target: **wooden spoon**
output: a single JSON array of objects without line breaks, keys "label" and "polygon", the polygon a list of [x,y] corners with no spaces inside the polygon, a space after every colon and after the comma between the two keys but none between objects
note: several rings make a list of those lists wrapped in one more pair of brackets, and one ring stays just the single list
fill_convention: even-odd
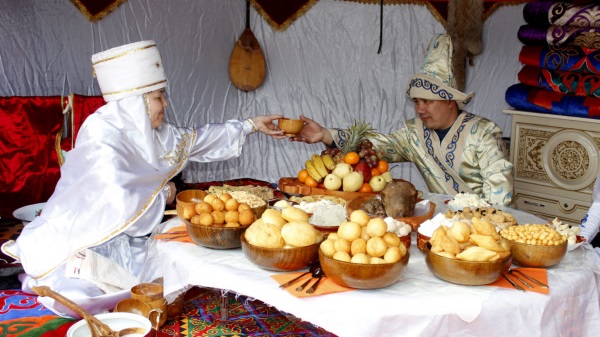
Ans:
[{"label": "wooden spoon", "polygon": [[40,296],[52,298],[64,305],[85,319],[91,331],[92,337],[118,337],[134,333],[144,333],[145,330],[141,328],[127,328],[117,332],[113,330],[107,325],[102,322],[83,308],[74,302],[45,286],[35,286],[30,289]]},{"label": "wooden spoon", "polygon": [[259,43],[250,28],[249,13],[250,15],[250,0],[246,0],[246,27],[242,34],[237,41],[232,51],[229,62],[229,77],[233,85],[237,88],[243,91],[251,91],[257,89],[264,82],[266,71],[266,63],[265,58]]}]

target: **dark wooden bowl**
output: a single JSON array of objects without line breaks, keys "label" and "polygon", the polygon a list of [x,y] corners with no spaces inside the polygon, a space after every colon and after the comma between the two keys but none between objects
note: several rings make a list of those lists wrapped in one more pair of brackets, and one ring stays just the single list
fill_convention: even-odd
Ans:
[{"label": "dark wooden bowl", "polygon": [[190,221],[184,220],[190,238],[196,243],[204,247],[215,249],[232,249],[241,247],[240,235],[244,233],[248,226],[240,227],[208,226],[190,223]]},{"label": "dark wooden bowl", "polygon": [[550,267],[556,265],[561,262],[565,255],[566,255],[568,243],[566,241],[561,245],[554,245],[550,246],[525,244],[509,240],[511,244],[511,252],[513,256],[513,261],[517,264],[524,267]]},{"label": "dark wooden bowl", "polygon": [[249,243],[242,234],[240,238],[243,252],[247,259],[261,268],[274,271],[291,271],[303,269],[319,260],[318,250],[321,242],[304,247],[284,248],[266,248],[253,245]]},{"label": "dark wooden bowl", "polygon": [[374,264],[360,264],[335,260],[326,256],[319,249],[319,260],[322,268],[326,276],[336,283],[346,287],[358,289],[372,289],[383,288],[395,283],[401,278],[407,266],[410,255],[407,251],[406,256],[396,263]]},{"label": "dark wooden bowl", "polygon": [[[420,224],[427,220],[431,219],[434,213],[436,208],[436,204],[430,201],[429,205],[430,205],[429,209],[426,214],[418,216],[408,217],[394,218],[397,220],[412,225],[413,231],[417,231]],[[373,195],[362,195],[354,198],[349,201],[346,206],[348,214],[348,216],[355,210],[362,209],[367,200],[375,196]]]},{"label": "dark wooden bowl", "polygon": [[424,246],[423,253],[424,251],[426,263],[429,269],[436,277],[452,283],[464,285],[482,285],[491,283],[497,280],[501,274],[509,270],[512,260],[512,255],[500,260],[489,262],[482,262],[466,261],[444,257],[430,251],[431,245],[428,241]]}]

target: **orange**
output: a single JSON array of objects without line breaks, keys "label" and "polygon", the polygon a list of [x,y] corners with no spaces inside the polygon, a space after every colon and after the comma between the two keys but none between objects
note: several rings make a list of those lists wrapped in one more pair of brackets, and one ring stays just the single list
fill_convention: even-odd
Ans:
[{"label": "orange", "polygon": [[367,183],[365,182],[358,191],[359,192],[364,193],[373,192],[373,190],[369,183]]},{"label": "orange", "polygon": [[304,182],[304,184],[310,187],[317,187],[319,183],[313,178],[311,176],[307,176]]},{"label": "orange", "polygon": [[383,160],[379,160],[378,163],[377,168],[380,172],[380,174],[385,172],[388,171],[389,167],[389,165],[387,161]]},{"label": "orange", "polygon": [[376,176],[381,175],[381,174],[380,170],[376,167],[371,169],[372,176]]},{"label": "orange", "polygon": [[360,159],[359,154],[355,152],[349,152],[345,154],[344,158],[344,162],[351,165],[355,165],[359,163]]},{"label": "orange", "polygon": [[306,179],[309,175],[307,169],[303,169],[299,171],[297,177],[300,182],[304,183]]}]

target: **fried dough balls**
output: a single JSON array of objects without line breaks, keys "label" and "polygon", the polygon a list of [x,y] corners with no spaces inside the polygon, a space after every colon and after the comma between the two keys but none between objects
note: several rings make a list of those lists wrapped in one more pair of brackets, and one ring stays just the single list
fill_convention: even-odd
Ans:
[{"label": "fried dough balls", "polygon": [[[227,193],[224,193],[219,196],[215,194],[207,194],[201,202],[193,203],[187,203],[183,205],[182,214],[183,218],[196,225],[215,226],[234,227],[247,226],[253,223],[256,219],[255,215],[250,206],[245,203],[241,203]],[[246,213],[242,213],[245,209]]]},{"label": "fried dough balls", "polygon": [[244,236],[249,243],[256,246],[267,248],[283,248],[285,244],[284,240],[279,229],[275,226],[261,221],[253,223],[245,232]]},{"label": "fried dough balls", "polygon": [[336,233],[329,234],[328,238],[320,244],[320,249],[325,256],[342,261],[360,264],[373,264],[396,263],[404,258],[408,253],[406,247],[397,234],[391,232],[387,232],[387,226],[382,218],[365,219],[362,210],[351,212],[350,221],[341,224]]}]

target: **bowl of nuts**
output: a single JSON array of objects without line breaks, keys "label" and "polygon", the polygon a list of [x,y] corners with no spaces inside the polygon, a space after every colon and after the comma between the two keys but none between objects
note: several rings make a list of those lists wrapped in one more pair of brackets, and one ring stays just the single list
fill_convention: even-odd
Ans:
[{"label": "bowl of nuts", "polygon": [[566,254],[568,245],[566,236],[559,233],[554,229],[544,224],[527,224],[508,227],[500,231],[500,235],[510,242],[514,263],[526,267],[550,267],[559,264]]}]

